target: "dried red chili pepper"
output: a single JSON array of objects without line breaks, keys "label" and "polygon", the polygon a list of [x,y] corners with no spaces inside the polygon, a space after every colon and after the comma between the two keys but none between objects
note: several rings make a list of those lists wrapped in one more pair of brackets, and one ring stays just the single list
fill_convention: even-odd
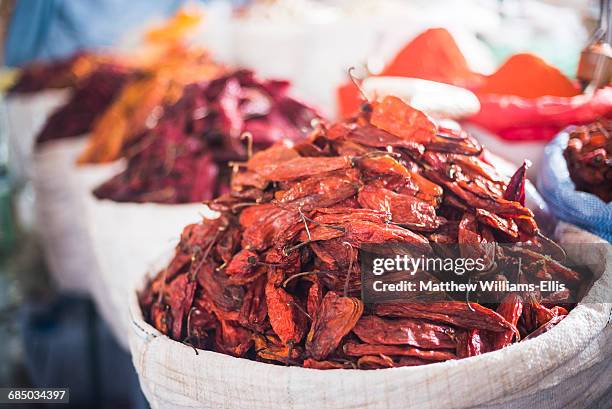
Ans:
[{"label": "dried red chili pepper", "polygon": [[434,324],[424,321],[405,319],[387,320],[374,316],[364,316],[357,323],[352,331],[364,342],[370,344],[403,345],[408,345],[424,349],[450,349],[455,348],[456,344],[454,337],[455,331],[452,327],[444,325]]},{"label": "dried red chili pepper", "polygon": [[[311,230],[311,240],[315,241],[322,240],[327,240],[342,237],[353,246],[360,247],[365,244],[370,245],[374,244],[395,243],[401,243],[414,246],[424,252],[430,251],[431,249],[426,238],[410,230],[397,226],[362,220],[352,220],[340,226],[345,230],[341,230],[326,226],[319,226]],[[307,238],[302,235],[302,239]]]},{"label": "dried red chili pepper", "polygon": [[373,103],[373,109],[370,120],[371,124],[394,135],[403,139],[419,143],[426,144],[432,141],[438,129],[435,123],[423,112],[413,108],[403,102],[398,97],[387,96],[380,102]]},{"label": "dried red chili pepper", "polygon": [[[355,123],[348,126],[343,126],[344,130],[344,137],[350,138],[350,141],[357,143],[366,147],[385,148],[389,147],[398,148],[403,148],[413,152],[423,153],[425,149],[422,144],[413,140],[402,139],[402,138],[377,127],[370,125],[365,125],[355,126]],[[329,132],[330,139],[334,139],[332,135],[333,130],[338,128],[332,127]]]},{"label": "dried red chili pepper", "polygon": [[[523,311],[523,299],[517,294],[508,294],[502,301],[496,312],[506,319],[510,323],[515,326],[518,324],[518,321]],[[502,333],[496,333],[493,339],[492,345],[493,349],[500,349],[511,344],[515,335],[512,331],[508,330]]]},{"label": "dried red chili pepper", "polygon": [[343,337],[349,333],[361,315],[364,307],[362,302],[357,298],[339,296],[332,291],[328,291],[323,299],[306,340],[306,352],[313,358],[317,360],[323,360],[337,347]]},{"label": "dried red chili pepper", "polygon": [[396,367],[411,366],[416,366],[425,365],[431,363],[430,361],[422,359],[415,357],[405,356],[401,356],[403,357],[399,357],[399,358],[395,364]]},{"label": "dried red chili pepper", "polygon": [[215,332],[215,346],[220,352],[239,357],[243,357],[253,344],[252,333],[234,321],[219,320],[217,328]]},{"label": "dried red chili pepper", "polygon": [[162,333],[167,335],[171,333],[172,318],[169,309],[166,305],[156,302],[151,305],[149,318],[154,327]]},{"label": "dried red chili pepper", "polygon": [[527,169],[531,164],[526,160],[523,164],[515,173],[511,178],[505,191],[503,197],[504,199],[518,202],[522,205],[525,205],[525,196],[526,174]]},{"label": "dried red chili pepper", "polygon": [[266,270],[264,269],[258,268],[258,254],[252,251],[245,249],[240,251],[230,260],[225,268],[225,272],[229,277],[229,282],[233,284],[243,285],[253,281],[265,274]]},{"label": "dried red chili pepper", "polygon": [[266,320],[268,312],[267,308],[265,291],[266,281],[267,283],[266,277],[261,276],[250,286],[245,294],[240,311],[238,321],[243,327],[259,332],[264,332],[268,325]]},{"label": "dried red chili pepper", "polygon": [[315,276],[312,280],[312,283],[308,290],[307,303],[307,312],[311,319],[312,320],[316,320],[318,313],[323,297],[322,287],[319,279]]},{"label": "dried red chili pepper", "polygon": [[350,356],[356,356],[375,355],[382,354],[390,356],[407,356],[414,357],[429,361],[444,361],[457,358],[456,353],[446,350],[427,350],[406,346],[375,345],[371,344],[366,344],[346,343],[343,348],[344,352]]},{"label": "dried red chili pepper", "polygon": [[79,82],[67,103],[54,112],[47,120],[43,128],[38,135],[36,141],[38,145],[47,141],[79,136],[91,131],[96,118],[106,109],[134,73],[130,68],[116,64],[101,64],[83,80]]},{"label": "dried red chili pepper", "polygon": [[172,336],[176,339],[181,339],[183,332],[183,325],[184,321],[193,301],[195,291],[196,283],[190,278],[188,274],[183,274],[174,279],[169,286],[169,291],[170,295],[168,303],[172,317]]},{"label": "dried red chili pepper", "polygon": [[243,287],[229,284],[229,277],[222,271],[214,270],[210,264],[204,263],[196,273],[197,282],[203,294],[210,303],[212,311],[217,315],[219,319],[234,320],[238,320],[238,313],[242,304],[244,295],[244,291]]},{"label": "dried red chili pepper", "polygon": [[459,333],[457,339],[457,357],[462,358],[479,355],[487,351],[482,337],[481,336],[481,330],[477,329],[469,329]]},{"label": "dried red chili pepper", "polygon": [[254,344],[257,355],[260,358],[267,361],[276,361],[283,364],[289,364],[300,357],[301,353],[300,348],[295,348],[290,345],[283,344],[276,336],[266,336],[256,335],[254,338]]},{"label": "dried red chili pepper", "polygon": [[540,263],[551,275],[572,286],[578,285],[582,279],[580,274],[574,270],[571,269],[564,266],[550,257],[526,248],[507,248],[507,252],[519,255],[524,262],[529,263]]},{"label": "dried red chili pepper", "polygon": [[247,227],[243,230],[242,247],[258,251],[267,249],[272,245],[276,237],[283,233],[286,228],[299,222],[299,213],[296,211],[286,210],[274,205],[270,204],[261,206],[253,206],[245,209],[242,213],[240,219],[240,224]]},{"label": "dried red chili pepper", "polygon": [[343,369],[347,367],[345,364],[339,362],[329,361],[318,361],[311,358],[304,359],[303,365],[305,368],[322,369]]},{"label": "dried red chili pepper", "polygon": [[612,201],[612,120],[602,119],[594,123],[577,128],[570,133],[568,143],[564,153],[570,175],[578,190],[595,194],[606,203]]},{"label": "dried red chili pepper", "polygon": [[306,328],[306,319],[295,298],[284,290],[272,283],[268,283],[265,288],[266,302],[271,326],[274,331],[284,343],[299,343],[304,335]]},{"label": "dried red chili pepper", "polygon": [[297,157],[286,161],[273,163],[258,168],[256,172],[261,176],[267,180],[274,181],[284,181],[317,175],[333,171],[351,168],[351,160],[347,157],[333,157],[309,158]]},{"label": "dried red chili pepper", "polygon": [[287,207],[308,211],[312,210],[316,207],[325,207],[332,206],[344,200],[354,196],[359,191],[360,184],[357,176],[345,171],[342,175],[327,175],[323,177],[313,177],[297,183],[287,190],[277,192],[276,197],[279,202],[288,205]]},{"label": "dried red chili pepper", "polygon": [[416,230],[421,230],[432,231],[438,228],[441,224],[441,219],[437,217],[435,208],[429,204],[416,198],[416,197],[404,194],[400,194],[384,188],[378,188],[368,185],[363,188],[359,193],[358,200],[363,207],[383,211],[389,212],[391,216],[391,220]]},{"label": "dried red chili pepper", "polygon": [[198,298],[195,298],[193,307],[191,309],[187,318],[187,335],[185,341],[197,348],[203,349],[207,349],[211,347],[212,341],[211,331],[215,329],[217,325],[217,320],[214,314],[208,310],[205,302]]},{"label": "dried red chili pepper", "polygon": [[371,369],[390,368],[395,366],[393,359],[383,354],[370,356],[368,355],[360,357],[357,362],[357,367],[360,369]]},{"label": "dried red chili pepper", "polygon": [[476,209],[476,215],[479,221],[487,225],[507,234],[510,238],[514,238],[518,237],[518,226],[514,220],[498,216],[484,209]]},{"label": "dried red chili pepper", "polygon": [[482,258],[487,267],[491,266],[494,261],[495,255],[495,245],[489,238],[485,237],[486,233],[484,228],[478,229],[478,224],[475,215],[469,212],[465,212],[462,217],[458,227],[458,234],[457,239],[460,246],[459,250],[462,257],[466,259],[475,259]]},{"label": "dried red chili pepper", "polygon": [[430,303],[388,303],[376,305],[374,312],[378,315],[382,316],[423,319],[429,320],[435,322],[440,322],[465,328],[474,328],[496,332],[501,332],[509,330],[516,334],[518,333],[515,326],[510,323],[500,315],[494,311],[479,304],[473,303],[473,304],[455,301],[451,302],[441,302],[437,301]]}]

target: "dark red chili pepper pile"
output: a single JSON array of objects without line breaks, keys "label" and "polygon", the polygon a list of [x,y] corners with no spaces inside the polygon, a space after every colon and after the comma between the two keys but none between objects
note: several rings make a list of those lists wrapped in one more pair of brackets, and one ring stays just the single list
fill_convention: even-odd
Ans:
[{"label": "dark red chili pepper pile", "polygon": [[47,141],[82,135],[90,131],[96,119],[110,104],[128,80],[130,76],[134,74],[133,70],[117,64],[105,63],[95,68],[88,76],[79,82],[67,103],[52,114],[48,119],[44,127],[37,137],[37,143],[42,143]]},{"label": "dark red chili pepper pile", "polygon": [[93,57],[83,52],[72,55],[70,57],[47,62],[33,62],[22,68],[14,85],[9,89],[9,93],[32,93],[41,91],[47,89],[57,89],[74,87],[79,79],[79,69],[75,70],[75,66],[82,60],[86,60]]},{"label": "dark red chili pepper pile", "polygon": [[[499,349],[549,329],[567,315],[569,290],[553,293],[508,293],[495,303],[484,305],[446,296],[426,302],[364,304],[361,298],[361,258],[365,249],[389,249],[409,245],[431,253],[439,244],[456,243],[467,245],[494,244],[492,253],[482,255],[492,260],[484,274],[502,279],[521,255],[524,282],[552,276],[575,289],[582,276],[557,261],[559,248],[539,233],[531,211],[524,206],[525,168],[521,168],[509,182],[480,158],[481,146],[467,133],[438,127],[429,117],[392,96],[366,106],[357,119],[316,129],[307,140],[292,148],[280,144],[256,154],[233,175],[231,192],[208,203],[221,216],[185,227],[171,263],[140,292],[140,301],[146,321],[173,339],[198,348],[264,362],[323,369],[344,368],[368,369],[419,365],[472,356]],[[507,248],[495,247],[497,242],[511,243]]]},{"label": "dark red chili pepper pile", "polygon": [[612,201],[612,120],[602,120],[591,124],[579,127],[570,133],[570,138],[564,154],[570,175],[578,190],[594,194],[606,202]]},{"label": "dark red chili pepper pile", "polygon": [[[315,110],[288,96],[289,82],[275,80],[259,81],[251,71],[241,70],[212,81],[189,85],[175,105],[168,107],[156,126],[136,138],[137,142],[127,148],[128,165],[126,170],[98,187],[94,193],[98,198],[124,202],[190,203],[210,199],[227,189],[231,172],[227,161],[245,160],[250,141],[254,150],[260,150],[284,138],[297,141],[304,138],[312,129],[311,121],[318,116]],[[251,141],[244,140],[248,132]]]}]

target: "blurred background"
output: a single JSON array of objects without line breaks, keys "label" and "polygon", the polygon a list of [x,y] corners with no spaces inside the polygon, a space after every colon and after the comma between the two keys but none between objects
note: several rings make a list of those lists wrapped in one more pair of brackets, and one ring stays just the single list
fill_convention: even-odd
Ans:
[{"label": "blurred background", "polygon": [[[218,64],[253,69],[258,75],[288,79],[293,85],[292,94],[333,118],[345,114],[351,98],[343,98],[341,90],[347,83],[347,68],[354,65],[362,73],[381,73],[394,59],[401,66],[398,53],[420,34],[431,28],[443,28],[450,33],[473,75],[491,75],[512,55],[527,52],[535,54],[569,78],[575,81],[581,52],[589,42],[599,23],[602,2],[591,0],[302,0],[220,1],[144,0],[0,0],[0,89],[8,90],[23,70],[33,63],[58,61],[83,51],[126,56],[137,54],[143,47],[143,35],[163,24],[180,10],[196,10],[202,17],[188,35],[188,44],[204,47]],[[35,225],[44,222],[34,217],[35,197],[25,162],[14,142],[9,142],[11,108],[3,97],[0,107],[0,369],[0,386],[69,386],[74,407],[145,408],[147,404],[141,394],[129,355],[119,344],[98,312],[99,307],[87,294],[62,288],[48,271]],[[22,119],[29,125],[41,127],[45,119],[29,115]],[[455,61],[441,60],[440,64],[451,66]]]}]

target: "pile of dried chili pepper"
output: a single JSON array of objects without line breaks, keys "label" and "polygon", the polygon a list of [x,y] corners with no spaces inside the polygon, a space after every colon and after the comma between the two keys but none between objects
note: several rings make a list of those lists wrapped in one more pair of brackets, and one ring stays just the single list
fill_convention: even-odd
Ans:
[{"label": "pile of dried chili pepper", "polygon": [[156,126],[137,137],[125,149],[123,154],[128,158],[127,169],[103,184],[94,191],[95,197],[122,202],[150,202],[172,204],[197,202],[210,199],[227,189],[231,172],[227,162],[245,160],[249,149],[259,150],[285,138],[296,141],[304,138],[312,129],[311,122],[319,116],[315,110],[288,96],[289,85],[287,81],[267,80],[262,82],[249,70],[239,70],[213,80],[189,85],[175,104],[166,108]]},{"label": "pile of dried chili pepper", "polygon": [[[524,206],[525,167],[521,167],[509,181],[481,159],[481,146],[464,131],[441,128],[426,115],[391,95],[379,102],[367,104],[355,119],[317,128],[306,141],[291,147],[279,144],[256,154],[234,172],[230,192],[208,203],[220,216],[185,227],[172,261],[138,294],[145,319],[161,332],[175,340],[199,348],[263,362],[323,369],[348,368],[370,369],[420,365],[472,356],[499,349],[545,332],[568,315],[568,297],[583,277],[560,262],[562,251],[540,233],[531,211]],[[552,293],[507,293],[493,304],[453,298],[451,293],[428,301],[365,304],[361,295],[361,259],[366,251],[387,251],[408,246],[429,254],[445,243],[457,243],[479,249],[490,249],[488,269],[481,275],[505,279],[521,257],[520,280],[531,281],[547,275],[566,283],[569,289]]]},{"label": "pile of dried chili pepper", "polygon": [[79,163],[107,163],[119,159],[123,149],[131,140],[156,124],[157,119],[162,116],[164,107],[174,104],[181,96],[185,86],[191,83],[212,79],[223,75],[226,71],[225,67],[213,61],[208,52],[202,48],[177,45],[162,53],[142,68],[143,73],[127,84],[106,111],[100,116],[87,140],[86,148],[79,157]]},{"label": "pile of dried chili pepper", "polygon": [[578,190],[591,193],[597,196],[607,203],[612,201],[612,121],[603,119],[594,123],[578,127],[570,133],[568,144],[564,154],[570,175]]},{"label": "pile of dried chili pepper", "polygon": [[37,137],[37,144],[52,140],[78,136],[89,132],[92,128],[95,121],[101,113],[105,111],[122,88],[134,74],[134,70],[123,65],[112,63],[103,63],[98,66],[88,75],[78,83],[68,102],[52,114]]},{"label": "pile of dried chili pepper", "polygon": [[48,62],[34,62],[29,64],[20,70],[19,75],[14,85],[9,89],[9,93],[21,94],[29,93],[33,93],[49,89],[73,88],[77,85],[79,81],[89,74],[93,68],[99,64],[104,57],[84,52],[77,52],[69,57]]}]

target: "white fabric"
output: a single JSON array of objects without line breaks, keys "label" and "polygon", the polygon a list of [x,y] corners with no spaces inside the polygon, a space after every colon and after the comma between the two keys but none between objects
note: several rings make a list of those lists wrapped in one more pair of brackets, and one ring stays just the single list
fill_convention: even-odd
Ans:
[{"label": "white fabric", "polygon": [[140,276],[158,262],[163,255],[178,242],[181,230],[185,225],[201,220],[202,215],[213,216],[213,212],[201,204],[169,205],[122,203],[96,199],[92,193],[93,189],[125,167],[125,161],[120,161],[106,165],[76,166],[76,158],[85,145],[85,138],[72,138],[47,142],[34,153],[32,168],[32,180],[36,197],[35,206],[36,229],[41,239],[44,255],[51,273],[60,290],[88,294],[93,298],[100,313],[111,328],[116,338],[124,348],[128,349],[126,334],[129,328],[127,292],[132,275]]},{"label": "white fabric", "polygon": [[319,1],[288,1],[259,2],[262,6],[242,18],[230,12],[227,4],[217,1],[206,7],[207,19],[195,41],[206,46],[219,61],[235,66],[250,67],[261,76],[285,78],[292,82],[292,94],[320,108],[327,117],[337,114],[336,87],[348,81],[347,69],[352,66],[360,67],[365,64],[376,74],[413,38],[429,27],[445,27],[451,31],[463,53],[476,70],[490,72],[494,66],[490,51],[473,33],[495,30],[500,18],[494,11],[476,3],[428,1],[416,3],[406,1],[350,0],[338,9],[331,8]]},{"label": "white fabric", "polygon": [[77,166],[75,162],[85,143],[85,139],[81,137],[46,142],[34,152],[32,164],[32,181],[36,197],[35,208],[35,228],[41,239],[44,255],[51,273],[60,290],[84,293],[88,291],[90,277],[97,275],[97,268],[86,227],[85,207],[83,199],[97,184],[106,179],[119,170],[119,164],[88,166]]},{"label": "white fabric", "polygon": [[[143,321],[134,288],[130,295],[130,307],[133,321],[130,336],[130,348],[142,388],[153,409],[172,408],[239,408],[243,409],[282,408],[310,409],[373,408],[466,408],[470,407],[507,408],[582,408],[599,399],[609,386],[612,345],[607,338],[612,332],[608,322],[611,306],[607,303],[612,284],[612,254],[609,246],[600,252],[578,251],[571,245],[569,255],[580,263],[595,262],[594,273],[601,276],[581,303],[560,323],[550,331],[538,337],[497,351],[466,359],[421,366],[366,371],[352,370],[319,370],[271,365],[232,357],[209,351],[198,351],[197,356],[192,348],[171,340]],[[560,244],[595,243],[601,240],[570,225],[560,224],[557,229]]]},{"label": "white fabric", "polygon": [[458,119],[467,117],[478,113],[480,109],[480,102],[474,93],[464,88],[442,83],[415,78],[387,76],[369,77],[363,80],[361,87],[369,100],[378,99],[391,95],[401,98],[413,107],[423,111],[435,118],[446,119]]},{"label": "white fabric", "polygon": [[6,97],[5,102],[7,115],[9,146],[9,158],[12,176],[20,180],[30,176],[34,141],[50,114],[65,103],[70,93],[70,90],[48,90],[32,94],[17,94]]},{"label": "white fabric", "polygon": [[128,349],[126,334],[129,330],[128,290],[133,282],[133,277],[142,277],[143,272],[153,272],[152,270],[179,241],[182,228],[188,224],[200,221],[204,214],[211,216],[212,212],[206,207],[200,204],[171,205],[127,203],[119,203],[108,200],[99,200],[91,194],[85,196],[88,232],[99,268],[99,272],[91,289],[91,293],[102,316],[111,328],[116,338],[124,348]]}]

